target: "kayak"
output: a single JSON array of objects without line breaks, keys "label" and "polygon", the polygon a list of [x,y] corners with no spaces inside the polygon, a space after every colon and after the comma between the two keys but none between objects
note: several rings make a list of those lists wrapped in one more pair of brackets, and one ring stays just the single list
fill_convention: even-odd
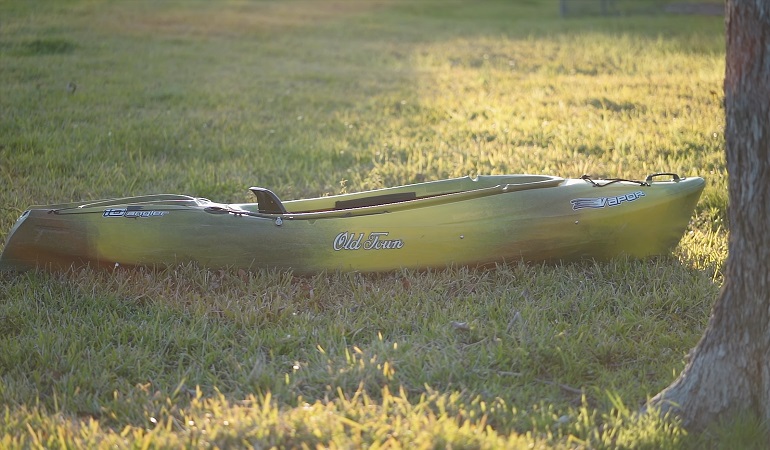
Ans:
[{"label": "kayak", "polygon": [[32,207],[23,213],[11,230],[0,257],[0,270],[65,269],[75,266],[113,267],[120,266],[166,267],[192,263],[204,268],[280,269],[302,274],[329,271],[373,272],[455,266],[485,266],[518,261],[537,262],[589,259],[604,260],[623,255],[640,258],[669,253],[681,239],[705,184],[704,179],[667,173],[650,175],[643,181],[560,177],[545,175],[493,175],[439,180],[375,190],[282,202],[271,190],[252,186],[255,203],[220,203],[186,195],[164,194]]}]

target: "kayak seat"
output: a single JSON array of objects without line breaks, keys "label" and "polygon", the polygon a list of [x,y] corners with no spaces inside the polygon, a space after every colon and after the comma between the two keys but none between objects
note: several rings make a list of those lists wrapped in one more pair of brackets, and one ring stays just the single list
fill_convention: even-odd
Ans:
[{"label": "kayak seat", "polygon": [[389,204],[417,199],[415,192],[404,192],[402,193],[386,194],[359,198],[348,200],[335,201],[335,209],[340,210]]},{"label": "kayak seat", "polygon": [[267,189],[259,187],[250,187],[249,190],[257,197],[258,209],[259,213],[268,214],[286,214],[287,211],[278,197],[271,191]]}]

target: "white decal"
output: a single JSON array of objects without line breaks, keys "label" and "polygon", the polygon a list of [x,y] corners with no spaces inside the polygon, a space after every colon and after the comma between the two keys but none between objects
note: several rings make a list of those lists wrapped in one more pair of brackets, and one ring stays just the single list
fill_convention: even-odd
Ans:
[{"label": "white decal", "polygon": [[617,206],[625,202],[632,202],[646,195],[641,191],[637,191],[628,194],[612,197],[586,198],[582,198],[574,199],[570,201],[573,210],[577,210],[587,208],[592,208],[594,209]]},{"label": "white decal", "polygon": [[167,211],[147,210],[129,210],[125,208],[118,209],[106,209],[103,213],[103,217],[126,217],[130,218],[147,217],[155,217],[164,216],[168,213]]},{"label": "white decal", "polygon": [[121,217],[125,214],[126,210],[124,209],[108,209],[104,211],[103,216],[104,217]]},{"label": "white decal", "polygon": [[372,250],[401,249],[403,246],[403,241],[399,239],[384,239],[390,234],[387,232],[372,232],[367,235],[366,233],[357,233],[342,232],[336,236],[333,242],[333,248],[335,251],[346,250]]}]

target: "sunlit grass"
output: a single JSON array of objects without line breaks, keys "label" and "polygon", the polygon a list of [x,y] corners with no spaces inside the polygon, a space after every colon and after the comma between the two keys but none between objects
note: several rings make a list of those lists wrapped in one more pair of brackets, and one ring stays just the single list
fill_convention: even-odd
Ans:
[{"label": "sunlit grass", "polygon": [[537,173],[638,178],[662,170],[706,177],[707,186],[687,233],[673,255],[650,260],[532,266],[514,263],[487,270],[407,271],[380,275],[326,274],[305,278],[276,272],[208,271],[193,267],[137,271],[3,274],[0,280],[0,447],[328,446],[465,447],[678,447],[730,441],[732,430],[748,429],[747,445],[760,440],[764,428],[749,418],[706,436],[688,436],[673,422],[635,414],[637,407],[671,381],[699,337],[720,286],[726,253],[726,175],[723,152],[723,24],[720,18],[658,15],[559,18],[555,2],[372,2],[311,1],[259,2],[17,2],[0,4],[0,181],[0,240],[28,205],[148,193],[184,193],[224,201],[248,201],[247,186],[262,185],[286,199],[471,174]]},{"label": "sunlit grass", "polygon": [[[664,261],[617,261],[613,263],[531,267],[521,264],[485,271],[458,269],[426,273],[407,272],[378,276],[338,274],[299,279],[283,273],[210,272],[188,267],[163,272],[139,271],[16,276],[3,282],[5,296],[17,300],[3,305],[3,350],[0,363],[5,369],[2,393],[5,404],[25,406],[11,415],[40,414],[36,409],[94,418],[108,435],[110,430],[155,428],[152,418],[162,425],[174,424],[159,439],[183,440],[189,433],[187,415],[195,415],[189,396],[232,401],[230,414],[243,415],[239,402],[253,393],[272,396],[271,413],[286,421],[306,402],[339,415],[340,402],[356,393],[384,403],[386,392],[401,392],[414,402],[427,392],[451,397],[447,423],[462,422],[480,404],[496,405],[483,420],[495,430],[490,439],[510,439],[527,430],[552,443],[561,439],[600,439],[587,426],[573,431],[573,420],[593,420],[613,405],[607,391],[619,390],[630,403],[642,401],[680,366],[683,350],[694,346],[717,288],[706,274]],[[404,445],[438,438],[418,427],[398,441]],[[403,421],[423,420],[418,402],[413,410],[401,411]],[[256,418],[250,417],[235,434],[246,433]],[[633,433],[626,422],[619,423],[617,433]],[[292,442],[294,434],[278,435],[279,442]],[[48,426],[55,428],[61,424],[54,414]],[[388,430],[399,422],[375,424]]]}]

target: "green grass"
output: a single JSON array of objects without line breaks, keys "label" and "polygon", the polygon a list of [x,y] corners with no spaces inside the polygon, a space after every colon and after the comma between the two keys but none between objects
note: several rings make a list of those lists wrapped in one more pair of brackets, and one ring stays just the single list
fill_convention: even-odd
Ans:
[{"label": "green grass", "polygon": [[192,194],[220,201],[248,201],[248,185],[267,186],[286,199],[471,174],[532,172],[576,177],[584,173],[635,178],[662,170],[706,177],[708,184],[686,236],[672,255],[652,260],[529,266],[515,263],[486,271],[466,269],[374,275],[326,274],[301,279],[288,273],[201,270],[192,266],[146,271],[2,274],[0,287],[0,447],[95,447],[360,446],[497,448],[502,447],[727,447],[739,436],[744,446],[762,446],[766,424],[750,417],[729,418],[706,435],[688,435],[673,422],[635,415],[638,406],[672,381],[700,336],[721,283],[726,250],[726,179],[723,131],[724,32],[722,18],[660,14],[560,19],[557,2],[458,1],[104,2],[0,2],[0,235],[3,241],[20,212],[33,204],[163,192]]}]

